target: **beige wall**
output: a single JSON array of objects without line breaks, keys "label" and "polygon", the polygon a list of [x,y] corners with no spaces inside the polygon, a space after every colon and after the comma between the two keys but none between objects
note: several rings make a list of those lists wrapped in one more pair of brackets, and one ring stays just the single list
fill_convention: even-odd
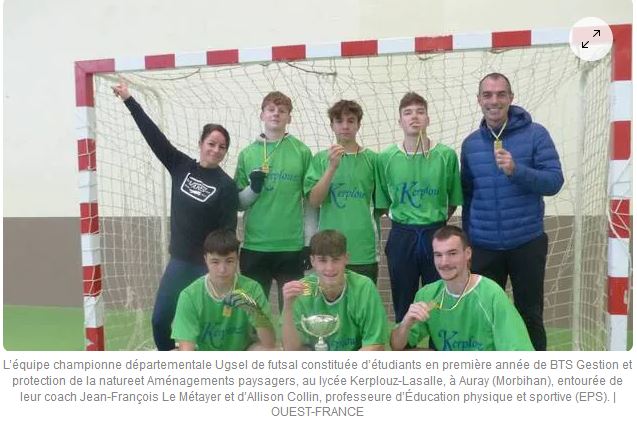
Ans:
[{"label": "beige wall", "polygon": [[3,218],[4,266],[3,303],[13,305],[52,306],[82,306],[82,290],[80,246],[77,217],[27,218],[10,218]]}]

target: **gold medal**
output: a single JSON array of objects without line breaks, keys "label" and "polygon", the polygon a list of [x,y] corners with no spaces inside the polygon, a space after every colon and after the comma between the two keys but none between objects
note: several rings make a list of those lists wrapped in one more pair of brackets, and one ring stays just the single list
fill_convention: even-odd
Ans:
[{"label": "gold medal", "polygon": [[300,281],[303,285],[303,291],[302,295],[305,296],[312,296],[314,292],[313,285],[307,280],[304,279]]},{"label": "gold medal", "polygon": [[263,142],[263,163],[261,167],[262,172],[268,174],[270,169],[269,162],[274,153],[283,140],[288,136],[286,132],[283,137],[274,145],[274,147],[270,153],[267,152],[268,147],[268,143],[266,138],[264,134],[261,135]]},{"label": "gold medal", "polygon": [[489,127],[489,129],[494,138],[494,151],[496,151],[503,148],[503,142],[500,138],[503,132],[507,125],[508,121],[508,120],[504,122],[504,123],[498,134],[494,134],[496,133]]},{"label": "gold medal", "polygon": [[230,317],[232,313],[232,309],[230,306],[224,305],[222,315],[225,317]]}]

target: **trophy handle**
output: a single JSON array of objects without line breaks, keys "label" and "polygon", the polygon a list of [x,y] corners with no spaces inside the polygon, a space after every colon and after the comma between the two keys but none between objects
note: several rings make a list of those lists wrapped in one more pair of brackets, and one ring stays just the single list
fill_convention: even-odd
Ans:
[{"label": "trophy handle", "polygon": [[338,313],[335,317],[336,322],[335,325],[334,329],[328,334],[324,337],[328,337],[335,333],[340,327],[340,321]]}]

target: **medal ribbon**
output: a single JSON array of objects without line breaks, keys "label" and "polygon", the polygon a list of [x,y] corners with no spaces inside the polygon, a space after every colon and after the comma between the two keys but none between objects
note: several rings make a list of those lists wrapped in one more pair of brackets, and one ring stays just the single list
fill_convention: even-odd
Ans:
[{"label": "medal ribbon", "polygon": [[283,140],[288,136],[288,133],[285,133],[283,137],[278,141],[272,151],[268,154],[267,151],[267,144],[268,144],[266,136],[263,133],[261,136],[263,140],[263,154],[264,158],[262,166],[262,170],[266,173],[269,169],[269,162],[274,153]]},{"label": "medal ribbon", "polygon": [[492,128],[487,125],[490,131],[494,138],[494,148],[495,150],[503,148],[502,147],[502,141],[500,138],[503,132],[507,125],[508,121],[509,120],[506,120],[503,125],[498,134],[496,135]]}]

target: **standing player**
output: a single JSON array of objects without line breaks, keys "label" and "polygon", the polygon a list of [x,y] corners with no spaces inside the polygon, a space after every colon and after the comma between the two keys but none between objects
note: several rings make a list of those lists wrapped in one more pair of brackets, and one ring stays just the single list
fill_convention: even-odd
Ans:
[{"label": "standing player", "polygon": [[484,115],[479,129],[469,135],[462,144],[461,156],[464,199],[462,214],[463,226],[473,245],[472,271],[481,273],[493,279],[504,289],[510,275],[515,305],[524,320],[536,350],[546,350],[547,342],[543,320],[545,267],[548,248],[548,238],[544,230],[544,205],[543,196],[557,195],[564,182],[559,157],[549,133],[543,126],[532,121],[530,114],[522,108],[511,104],[514,97],[509,80],[503,74],[493,73],[484,77],[479,84],[478,101]]},{"label": "standing player", "polygon": [[204,240],[211,231],[221,228],[236,230],[238,203],[237,189],[233,181],[220,166],[228,151],[230,140],[229,134],[223,126],[215,124],[205,124],[199,141],[199,161],[194,160],[175,148],[130,94],[126,83],[122,82],[112,88],[114,93],[122,99],[132,115],[143,136],[153,152],[170,173],[172,183],[171,198],[171,234],[169,250],[170,259],[159,284],[152,317],[153,336],[158,350],[172,350],[176,346],[171,338],[171,326],[179,293],[195,279],[206,272],[202,249]]},{"label": "standing player", "polygon": [[360,105],[354,101],[342,100],[334,104],[328,111],[331,127],[337,137],[337,143],[315,155],[305,178],[304,191],[309,197],[310,205],[319,209],[319,230],[334,229],[344,234],[347,239],[349,259],[348,269],[364,275],[376,283],[378,275],[378,268],[376,252],[376,235],[372,211],[373,207],[374,175],[377,154],[357,143],[356,137],[363,115],[363,111]]},{"label": "standing player", "polygon": [[289,281],[283,288],[284,303],[282,315],[282,341],[284,350],[306,350],[317,340],[310,336],[302,329],[301,318],[316,315],[331,315],[339,318],[339,329],[325,340],[330,350],[335,351],[375,350],[382,351],[386,342],[387,326],[387,316],[378,291],[369,278],[346,269],[348,260],[347,249],[347,241],[344,235],[334,230],[326,230],[316,233],[312,238],[310,244],[310,257],[315,273],[306,277],[305,281]]},{"label": "standing player", "polygon": [[441,351],[506,350],[533,350],[527,331],[521,318],[503,290],[492,280],[478,274],[473,274],[468,270],[472,254],[465,235],[462,230],[454,226],[444,226],[436,231],[433,237],[433,245],[435,266],[443,279],[419,289],[414,301],[402,321],[392,332],[391,345],[393,350],[402,350],[408,345],[412,348],[416,347],[423,339],[430,338],[436,349]]},{"label": "standing player", "polygon": [[421,284],[431,283],[439,278],[433,260],[431,241],[433,233],[444,224],[462,202],[462,195],[457,156],[453,149],[441,144],[435,144],[426,134],[429,119],[426,99],[414,92],[407,92],[399,103],[399,122],[404,134],[404,140],[390,146],[379,154],[377,165],[376,190],[376,207],[388,209],[392,225],[385,249],[387,257],[395,317],[397,322],[402,320]]},{"label": "standing player", "polygon": [[[172,336],[179,345],[179,351],[206,350],[226,351],[239,350],[272,350],[275,345],[275,336],[271,321],[269,304],[259,284],[237,272],[238,262],[239,243],[234,232],[229,230],[218,230],[209,234],[204,243],[204,257],[208,270],[208,274],[199,278],[181,292],[178,302],[172,329]],[[243,306],[235,307],[237,301],[244,301]]]},{"label": "standing player", "polygon": [[311,150],[297,138],[287,133],[286,128],[291,121],[292,102],[289,97],[278,91],[274,91],[264,96],[260,118],[264,126],[264,133],[240,152],[235,177],[240,193],[241,208],[246,210],[244,217],[244,241],[240,257],[241,273],[259,282],[268,297],[273,278],[277,281],[280,307],[282,304],[281,288],[283,284],[290,280],[302,277],[304,269],[304,233],[303,180],[311,159]]}]

